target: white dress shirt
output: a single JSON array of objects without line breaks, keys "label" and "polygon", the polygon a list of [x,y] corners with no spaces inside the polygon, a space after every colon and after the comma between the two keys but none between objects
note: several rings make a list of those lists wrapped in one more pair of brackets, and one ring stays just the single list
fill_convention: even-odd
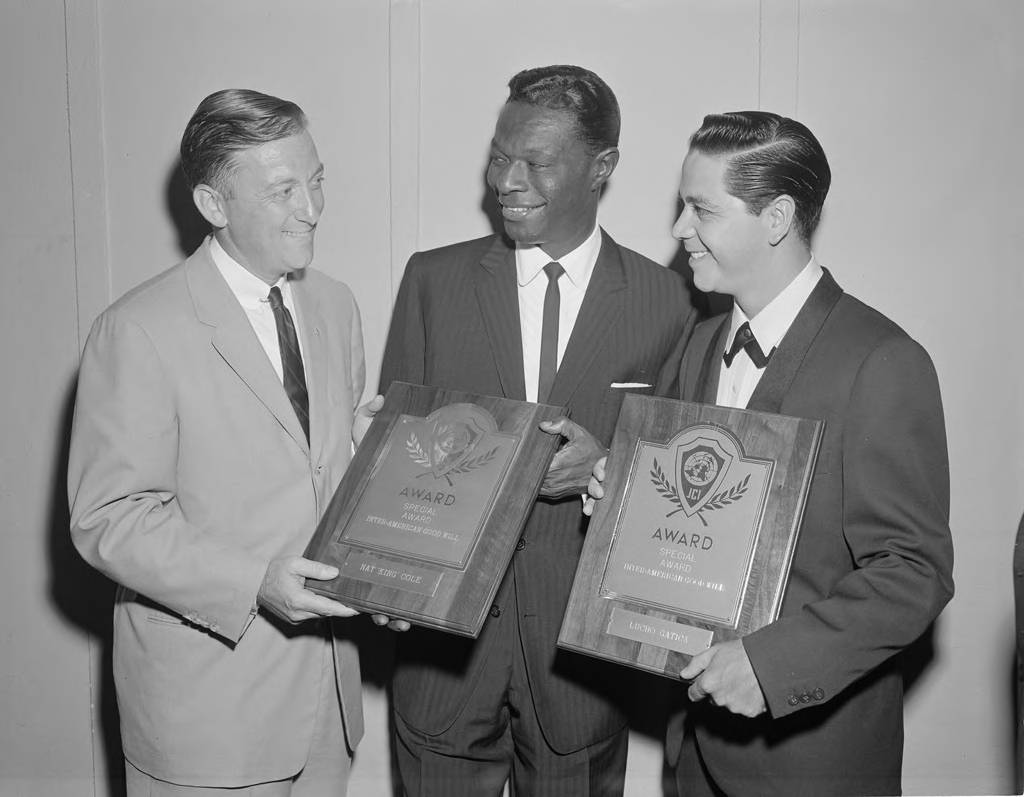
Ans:
[{"label": "white dress shirt", "polygon": [[[283,385],[283,370],[280,347],[275,319],[268,297],[271,286],[253,274],[231,257],[213,236],[210,246],[211,257],[244,311],[272,366]],[[276,284],[281,292],[284,305],[292,315],[301,354],[304,348],[299,330],[298,318],[289,281],[283,276]]]},{"label": "white dress shirt", "polygon": [[[745,322],[749,322],[751,330],[765,355],[778,346],[823,274],[821,267],[812,255],[811,259],[796,277],[752,319],[748,319],[738,304],[734,303],[725,351],[729,351],[739,327]],[[731,366],[726,366],[723,359],[721,366],[716,403],[720,405],[745,409],[764,371],[755,366],[746,351],[741,349],[733,359]]]},{"label": "white dress shirt", "polygon": [[[537,402],[544,299],[549,279],[543,269],[552,259],[538,246],[516,246],[516,263],[526,400]],[[597,224],[584,243],[557,260],[564,270],[558,281],[560,295],[557,361],[559,366],[578,315],[601,247],[601,235]]]}]

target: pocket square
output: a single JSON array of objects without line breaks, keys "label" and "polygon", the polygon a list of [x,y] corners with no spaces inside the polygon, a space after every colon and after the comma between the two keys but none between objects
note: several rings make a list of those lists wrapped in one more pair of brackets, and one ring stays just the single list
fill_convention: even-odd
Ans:
[{"label": "pocket square", "polygon": [[621,383],[617,382],[613,382],[610,386],[611,389],[632,389],[649,388],[653,386],[651,384],[635,382],[627,382]]}]

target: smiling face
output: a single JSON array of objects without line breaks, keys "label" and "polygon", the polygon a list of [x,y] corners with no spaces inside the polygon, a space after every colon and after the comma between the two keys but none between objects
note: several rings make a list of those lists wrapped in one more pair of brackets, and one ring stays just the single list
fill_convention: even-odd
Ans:
[{"label": "smiling face", "polygon": [[514,241],[524,244],[538,244],[554,261],[573,250],[587,238],[594,228],[601,187],[610,175],[617,161],[617,150],[611,149],[593,155],[577,136],[573,117],[570,113],[519,102],[510,102],[503,107],[496,126],[487,173],[487,182],[495,193],[501,209],[505,231]]},{"label": "smiling face", "polygon": [[288,273],[305,268],[313,259],[315,230],[324,205],[323,184],[324,169],[308,130],[295,135],[242,150],[235,154],[226,192],[220,192],[207,186],[197,186],[197,205],[217,229],[215,234],[227,253],[252,273],[271,285]]},{"label": "smiling face", "polygon": [[690,150],[683,162],[679,193],[683,209],[672,230],[674,236],[684,243],[694,275],[694,284],[704,292],[713,291],[734,296],[747,313],[759,304],[762,285],[769,277],[767,262],[771,256],[770,226],[764,212],[759,215],[752,215],[743,201],[727,192],[724,179],[728,164],[727,158]]}]

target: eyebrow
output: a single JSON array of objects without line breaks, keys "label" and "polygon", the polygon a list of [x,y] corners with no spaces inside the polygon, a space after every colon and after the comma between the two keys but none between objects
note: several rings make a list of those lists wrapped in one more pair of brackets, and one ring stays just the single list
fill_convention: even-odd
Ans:
[{"label": "eyebrow", "polygon": [[710,208],[716,208],[718,205],[706,197],[697,193],[696,195],[688,195],[682,198],[686,204],[695,205],[699,205]]},{"label": "eyebrow", "polygon": [[[297,184],[302,181],[294,177],[290,177],[277,180],[267,185],[265,189],[266,191],[271,192],[285,186]],[[325,172],[325,168],[322,162],[309,179],[314,179]]]},{"label": "eyebrow", "polygon": [[[547,159],[557,158],[557,153],[550,148],[533,147],[526,149],[519,153],[519,157],[529,160],[535,160],[540,158]],[[509,153],[499,145],[495,139],[491,139],[490,150],[507,156]]]}]

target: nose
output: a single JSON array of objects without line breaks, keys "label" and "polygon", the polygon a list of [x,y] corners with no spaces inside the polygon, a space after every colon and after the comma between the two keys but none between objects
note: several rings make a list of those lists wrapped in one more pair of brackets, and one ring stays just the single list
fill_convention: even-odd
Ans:
[{"label": "nose", "polygon": [[684,205],[683,209],[672,228],[672,236],[678,240],[683,240],[692,237],[695,233],[693,222],[694,214],[692,210],[689,206]]},{"label": "nose", "polygon": [[315,225],[321,216],[324,205],[324,198],[322,188],[318,185],[314,187],[306,186],[295,192],[295,215],[298,219],[311,225]]},{"label": "nose", "polygon": [[525,190],[526,185],[525,174],[525,164],[515,161],[493,167],[492,183],[495,190],[500,194],[506,194]]}]

